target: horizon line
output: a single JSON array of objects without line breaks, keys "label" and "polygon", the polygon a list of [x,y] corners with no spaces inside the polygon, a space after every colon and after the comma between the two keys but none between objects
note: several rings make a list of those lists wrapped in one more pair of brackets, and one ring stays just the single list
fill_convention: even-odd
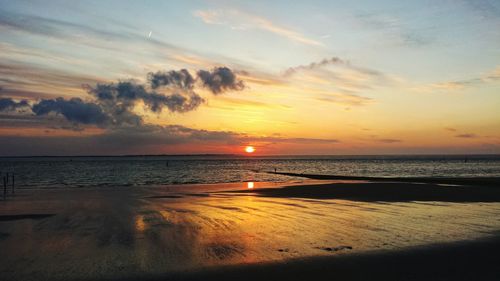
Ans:
[{"label": "horizon line", "polygon": [[4,155],[0,155],[0,158],[68,158],[75,157],[73,158],[112,157],[179,157],[202,156],[216,156],[220,157],[225,156],[235,156],[248,158],[261,157],[293,157],[295,156],[306,157],[310,156],[315,157],[352,157],[375,156],[405,156],[409,157],[414,156],[451,156],[460,157],[483,156],[500,157],[500,153],[484,153],[462,154],[450,154],[446,153],[442,154],[431,153],[411,154],[339,154],[331,154],[327,155],[323,154],[281,154],[259,155],[240,154],[222,153],[195,153],[191,154],[131,154],[109,155],[10,155],[12,156]]}]

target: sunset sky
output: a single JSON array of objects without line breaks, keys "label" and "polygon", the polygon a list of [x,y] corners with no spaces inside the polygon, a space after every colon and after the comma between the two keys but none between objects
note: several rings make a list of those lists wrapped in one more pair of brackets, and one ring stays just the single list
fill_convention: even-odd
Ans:
[{"label": "sunset sky", "polygon": [[257,155],[298,154],[441,154],[500,153],[500,1],[413,1],[87,1],[0,1],[0,155],[58,155],[244,153],[245,145],[255,146]]}]

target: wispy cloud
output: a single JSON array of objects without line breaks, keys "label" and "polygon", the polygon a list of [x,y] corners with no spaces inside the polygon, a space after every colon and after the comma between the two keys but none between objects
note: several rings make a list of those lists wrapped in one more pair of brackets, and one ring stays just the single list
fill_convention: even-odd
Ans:
[{"label": "wispy cloud", "polygon": [[454,137],[461,138],[478,138],[479,136],[475,134],[471,133],[466,133],[462,134],[459,134]]},{"label": "wispy cloud", "polygon": [[352,94],[330,93],[328,93],[321,97],[318,97],[317,100],[324,102],[328,102],[349,106],[365,106],[371,103],[373,103],[373,99],[371,98],[361,96]]},{"label": "wispy cloud", "polygon": [[301,89],[313,96],[316,100],[335,103],[348,106],[362,106],[374,102],[373,98],[365,96],[365,93],[375,88],[389,85],[393,82],[391,78],[376,70],[355,65],[346,60],[336,57],[331,57],[316,62],[290,67],[283,72],[282,76],[297,88]]},{"label": "wispy cloud", "polygon": [[479,75],[465,79],[449,81],[438,82],[425,85],[421,86],[413,87],[413,91],[414,90],[425,92],[442,91],[457,91],[464,90],[468,88],[481,86],[489,84],[494,83],[500,82],[500,66],[493,70],[481,75]]},{"label": "wispy cloud", "polygon": [[337,57],[333,57],[331,58],[326,58],[318,62],[312,62],[306,65],[301,65],[288,68],[284,73],[284,76],[290,76],[297,72],[298,71],[307,70],[311,70],[323,67],[329,65],[336,65],[334,64],[341,65],[345,65],[346,63],[347,62]]},{"label": "wispy cloud", "polygon": [[230,10],[198,10],[193,12],[193,16],[200,18],[204,23],[211,24],[226,25],[233,29],[238,30],[259,29],[284,37],[292,41],[304,44],[316,46],[324,46],[321,42],[307,37],[299,32],[286,27],[281,26],[265,18],[232,9]]},{"label": "wispy cloud", "polygon": [[383,143],[389,143],[387,144],[394,143],[399,143],[403,141],[399,139],[383,138],[381,139],[375,139],[375,141]]},{"label": "wispy cloud", "polygon": [[384,42],[391,42],[396,45],[415,46],[421,46],[430,44],[434,39],[429,37],[418,30],[412,29],[401,19],[393,15],[374,13],[364,13],[356,16],[356,20],[366,27],[374,30],[387,38]]},{"label": "wispy cloud", "polygon": [[474,133],[466,132],[461,132],[461,130],[454,128],[450,127],[446,127],[443,129],[451,134],[449,135],[451,135],[456,138],[469,139],[474,139],[488,137],[486,136],[482,136]]}]

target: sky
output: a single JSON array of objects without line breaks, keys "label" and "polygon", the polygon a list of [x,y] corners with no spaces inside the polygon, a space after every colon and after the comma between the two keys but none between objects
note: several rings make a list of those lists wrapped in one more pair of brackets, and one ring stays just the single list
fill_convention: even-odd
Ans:
[{"label": "sky", "polygon": [[500,2],[492,0],[395,1],[48,1],[0,1],[0,156],[47,155],[97,155],[243,153],[246,146],[255,146],[255,155],[456,154],[499,154],[500,147]]}]

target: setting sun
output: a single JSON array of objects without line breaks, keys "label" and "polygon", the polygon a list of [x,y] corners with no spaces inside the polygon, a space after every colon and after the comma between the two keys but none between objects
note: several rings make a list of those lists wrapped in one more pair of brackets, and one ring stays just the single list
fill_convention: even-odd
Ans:
[{"label": "setting sun", "polygon": [[256,149],[252,146],[246,146],[245,148],[245,152],[249,153],[253,153],[255,150]]}]

